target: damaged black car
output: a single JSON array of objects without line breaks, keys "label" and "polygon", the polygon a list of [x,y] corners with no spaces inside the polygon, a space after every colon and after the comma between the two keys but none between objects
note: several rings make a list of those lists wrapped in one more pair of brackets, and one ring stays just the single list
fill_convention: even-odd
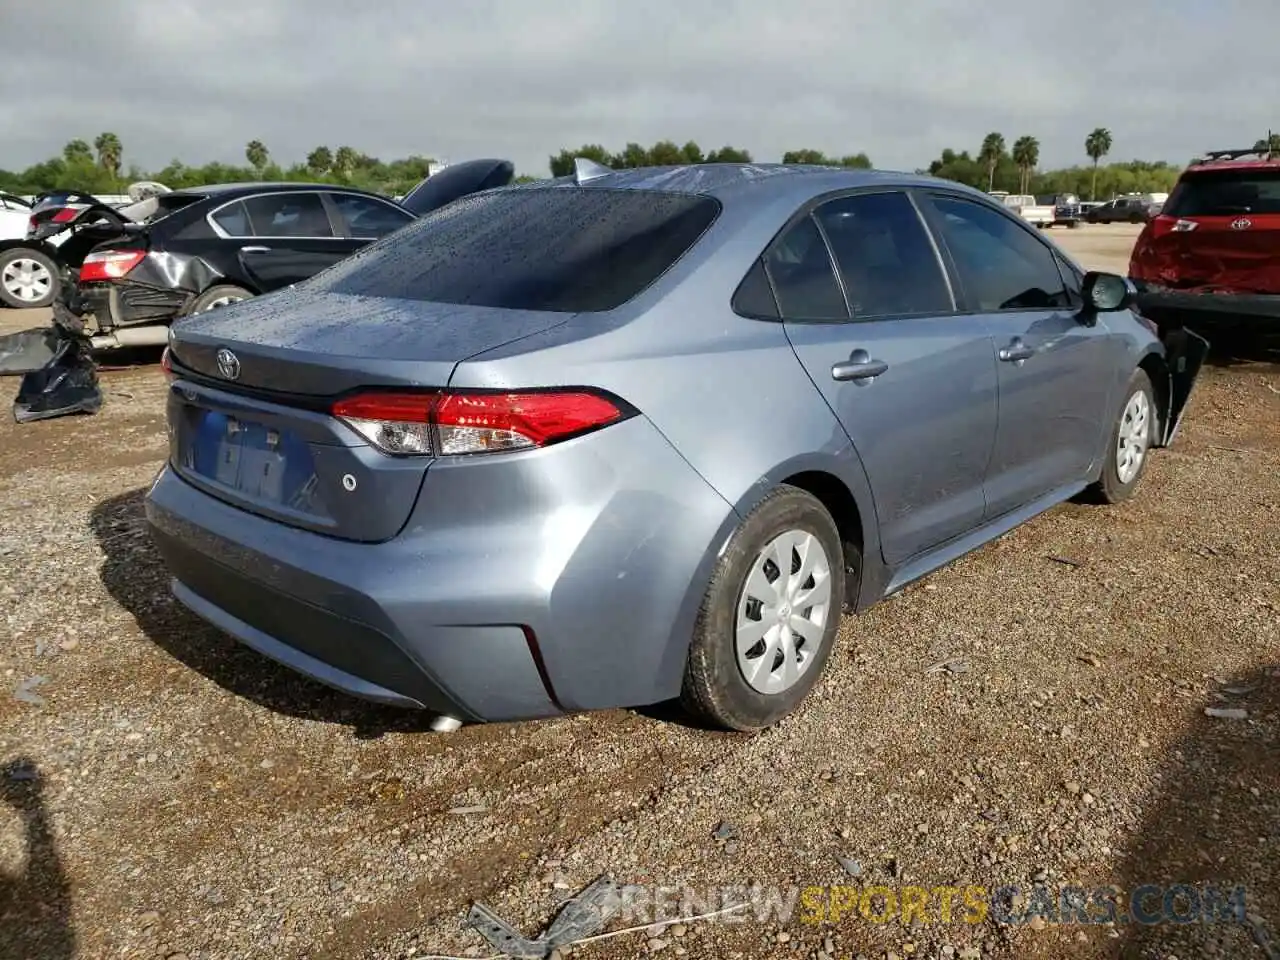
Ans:
[{"label": "damaged black car", "polygon": [[160,192],[121,210],[77,195],[73,204],[46,203],[32,219],[32,232],[72,229],[73,233],[58,249],[61,286],[52,327],[0,337],[0,375],[25,375],[13,413],[19,422],[97,410],[100,404],[93,358],[111,349],[165,345],[172,321],[284,288],[306,279],[419,217],[466,195],[506,185],[514,179],[514,165],[505,160],[476,160],[444,168],[418,185],[398,202],[379,194],[339,185],[296,183],[234,183]]}]

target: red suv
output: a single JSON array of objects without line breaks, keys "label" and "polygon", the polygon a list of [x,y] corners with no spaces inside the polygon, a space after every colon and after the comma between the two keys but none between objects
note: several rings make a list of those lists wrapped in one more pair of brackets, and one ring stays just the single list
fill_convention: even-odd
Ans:
[{"label": "red suv", "polygon": [[1212,153],[1185,170],[1160,212],[1144,228],[1131,254],[1130,276],[1146,288],[1141,301],[1145,312],[1162,325],[1206,327],[1241,333],[1280,334],[1280,156],[1253,150],[1233,150]]}]

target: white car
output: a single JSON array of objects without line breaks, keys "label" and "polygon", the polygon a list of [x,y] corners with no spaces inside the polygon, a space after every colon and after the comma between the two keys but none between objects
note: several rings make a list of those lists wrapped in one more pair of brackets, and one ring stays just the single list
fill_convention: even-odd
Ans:
[{"label": "white car", "polygon": [[48,306],[58,293],[59,273],[54,254],[55,249],[70,235],[66,231],[40,241],[28,241],[27,235],[32,209],[31,204],[21,197],[0,193],[0,303],[11,307],[28,308]]}]

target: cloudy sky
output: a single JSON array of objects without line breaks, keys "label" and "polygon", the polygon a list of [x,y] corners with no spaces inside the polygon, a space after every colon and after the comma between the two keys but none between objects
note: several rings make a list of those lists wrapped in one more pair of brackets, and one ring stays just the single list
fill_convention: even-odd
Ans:
[{"label": "cloudy sky", "polygon": [[384,159],[416,153],[456,160],[483,155],[509,157],[522,173],[546,174],[547,156],[563,147],[598,141],[610,148],[665,138],[748,147],[758,160],[776,160],[789,148],[810,147],[837,154],[866,151],[881,168],[923,167],[946,146],[975,149],[987,131],[1038,137],[1043,167],[1084,161],[1082,139],[1096,125],[1112,129],[1114,159],[1161,158],[1181,163],[1203,149],[1250,145],[1270,127],[1280,131],[1280,66],[1275,51],[1280,15],[1278,0],[590,0],[44,0],[28,4],[0,0],[0,168],[18,169],[58,152],[67,140],[113,130],[125,144],[125,162],[156,170],[171,160],[242,162],[245,142],[260,138],[280,162],[296,161],[317,144],[348,145]]}]

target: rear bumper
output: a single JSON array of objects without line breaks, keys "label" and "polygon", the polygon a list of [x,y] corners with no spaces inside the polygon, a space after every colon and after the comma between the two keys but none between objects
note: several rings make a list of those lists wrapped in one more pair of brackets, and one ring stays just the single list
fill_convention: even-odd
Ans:
[{"label": "rear bumper", "polygon": [[124,280],[107,283],[93,283],[80,285],[77,290],[78,302],[72,306],[77,313],[94,316],[100,331],[141,324],[170,321],[182,312],[191,298],[186,291],[167,289]]},{"label": "rear bumper", "polygon": [[1280,333],[1280,295],[1222,292],[1198,292],[1146,285],[1139,296],[1138,303],[1140,310],[1161,325],[1175,325],[1193,328],[1204,327],[1223,331]]},{"label": "rear bumper", "polygon": [[642,416],[547,450],[493,458],[489,463],[433,464],[413,515],[400,537],[376,545],[339,540],[255,516],[203,493],[165,467],[147,498],[147,514],[156,543],[174,578],[174,594],[198,615],[260,652],[306,675],[358,697],[485,721],[529,719],[571,711],[659,702],[678,695],[689,638],[718,544],[736,519],[731,509]]}]

